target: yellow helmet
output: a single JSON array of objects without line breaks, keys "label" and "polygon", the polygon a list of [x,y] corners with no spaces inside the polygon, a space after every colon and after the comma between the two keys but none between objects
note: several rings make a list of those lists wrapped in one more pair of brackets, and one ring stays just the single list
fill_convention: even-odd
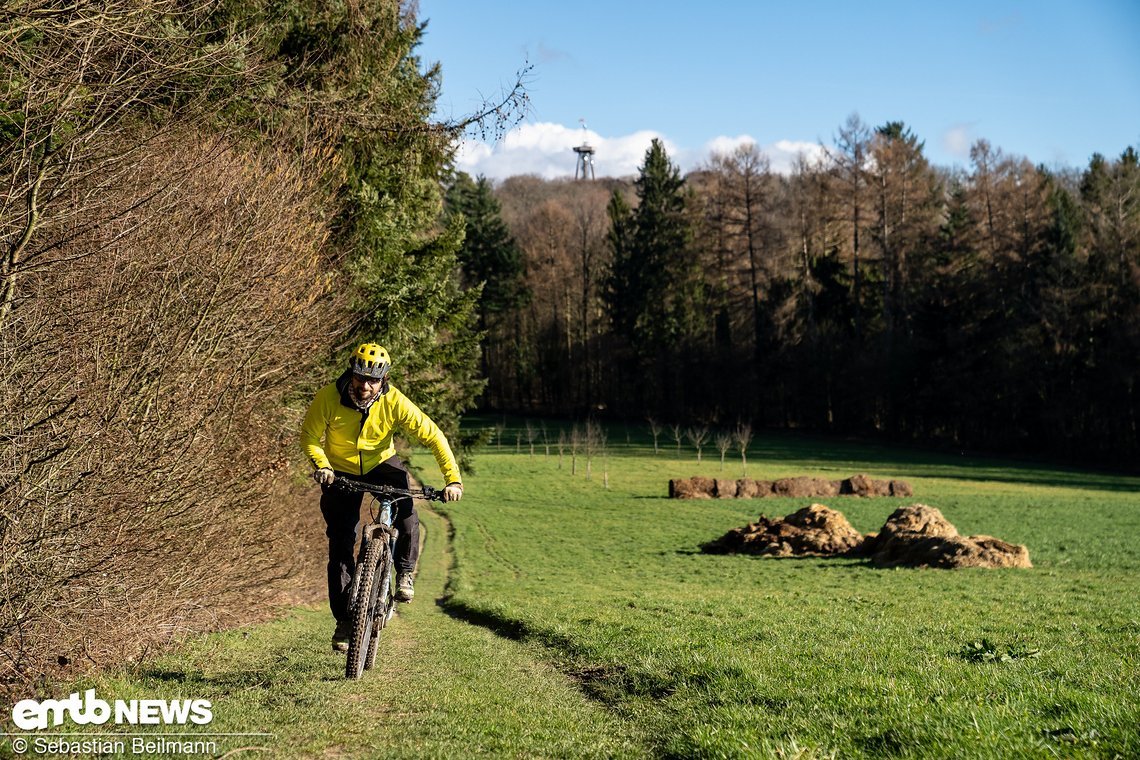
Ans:
[{"label": "yellow helmet", "polygon": [[391,366],[391,359],[386,349],[376,343],[364,343],[356,348],[350,360],[349,367],[354,374],[373,379],[381,380],[385,379]]}]

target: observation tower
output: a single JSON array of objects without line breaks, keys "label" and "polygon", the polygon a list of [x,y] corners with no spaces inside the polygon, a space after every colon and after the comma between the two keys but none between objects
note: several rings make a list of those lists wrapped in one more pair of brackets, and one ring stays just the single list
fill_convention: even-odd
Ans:
[{"label": "observation tower", "polygon": [[[575,174],[575,179],[595,179],[593,158],[595,151],[594,147],[590,146],[584,136],[582,144],[571,148],[577,155]],[[583,118],[579,120],[585,136],[586,128],[586,124]]]}]

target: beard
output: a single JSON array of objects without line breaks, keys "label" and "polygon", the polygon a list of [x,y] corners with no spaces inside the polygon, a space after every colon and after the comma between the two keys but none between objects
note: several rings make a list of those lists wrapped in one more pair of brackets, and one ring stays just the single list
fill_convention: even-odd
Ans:
[{"label": "beard", "polygon": [[364,389],[358,391],[351,382],[346,392],[349,398],[359,409],[366,409],[375,399],[379,395],[379,390],[371,391]]}]

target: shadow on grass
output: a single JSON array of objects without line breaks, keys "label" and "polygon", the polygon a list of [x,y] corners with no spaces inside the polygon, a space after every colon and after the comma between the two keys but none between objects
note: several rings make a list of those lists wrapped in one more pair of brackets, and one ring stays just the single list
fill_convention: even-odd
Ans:
[{"label": "shadow on grass", "polygon": [[265,666],[221,671],[207,675],[197,669],[177,670],[151,669],[140,671],[137,676],[143,680],[172,685],[185,689],[201,687],[215,693],[225,694],[252,689],[276,690],[294,684],[308,684],[316,681],[331,682],[343,680],[343,666],[336,670],[331,670],[325,662],[316,663],[290,662],[286,668],[272,663]]},{"label": "shadow on grass", "polygon": [[601,663],[591,659],[585,650],[569,636],[529,626],[524,622],[497,612],[474,607],[457,601],[451,597],[445,596],[437,599],[437,604],[448,616],[465,623],[479,626],[512,641],[538,643],[552,652],[554,666],[577,685],[584,695],[610,708],[627,697],[665,698],[677,689],[672,676],[631,669],[624,664],[611,662]]},{"label": "shadow on grass", "polygon": [[212,693],[228,694],[248,690],[290,690],[293,685],[300,687],[315,682],[331,682],[343,680],[343,658],[334,656],[330,650],[327,656],[315,656],[328,643],[305,635],[287,642],[269,641],[242,650],[241,656],[231,663],[225,658],[218,659],[206,654],[182,667],[161,661],[141,668],[132,673],[137,679],[176,687],[181,691],[208,690]]}]

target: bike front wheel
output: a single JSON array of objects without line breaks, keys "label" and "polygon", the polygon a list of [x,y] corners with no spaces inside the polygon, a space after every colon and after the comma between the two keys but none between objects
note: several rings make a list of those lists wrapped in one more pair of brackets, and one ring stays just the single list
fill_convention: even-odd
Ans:
[{"label": "bike front wheel", "polygon": [[[379,588],[373,626],[373,631],[364,664],[364,669],[368,670],[374,667],[379,647],[379,642],[382,631],[395,612],[395,603],[392,582],[392,566],[390,562],[386,562],[378,571]],[[391,556],[389,547],[389,552],[386,558]]]},{"label": "bike front wheel", "polygon": [[375,657],[375,640],[379,634],[378,617],[386,618],[390,591],[384,587],[390,585],[388,569],[389,564],[387,540],[373,540],[368,543],[364,556],[358,565],[359,579],[356,596],[357,601],[353,616],[353,628],[349,643],[346,666],[346,678],[353,680],[359,679]]}]

